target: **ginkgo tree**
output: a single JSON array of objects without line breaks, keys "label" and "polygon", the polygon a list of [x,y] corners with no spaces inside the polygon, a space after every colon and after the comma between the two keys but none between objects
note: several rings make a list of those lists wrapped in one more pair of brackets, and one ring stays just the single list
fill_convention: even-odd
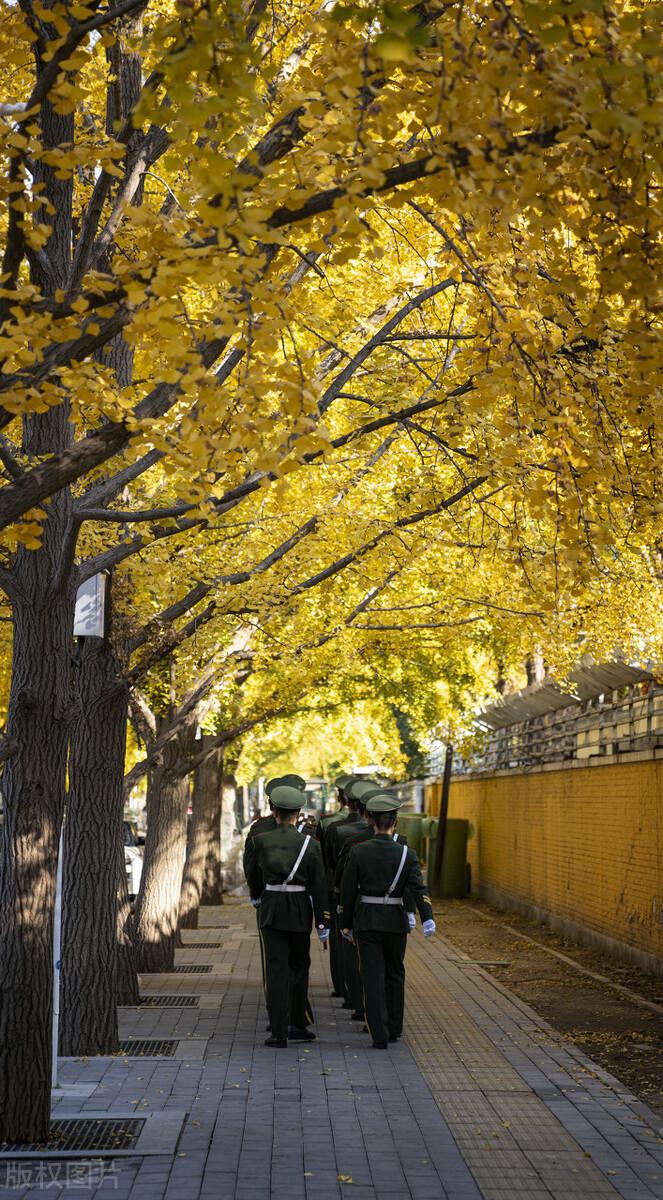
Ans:
[{"label": "ginkgo tree", "polygon": [[[78,686],[70,650],[74,595],[83,575],[125,561],[129,593],[142,554],[205,533],[246,503],[257,534],[246,542],[248,579],[219,586],[253,591],[242,603],[263,612],[269,572],[251,570],[285,540],[301,573],[281,585],[296,646],[312,597],[354,563],[390,557],[408,529],[423,531],[485,487],[476,515],[482,524],[489,491],[502,497],[491,518],[531,586],[543,622],[598,599],[595,576],[628,577],[647,589],[656,539],[657,279],[660,121],[658,5],[631,3],[617,13],[592,3],[303,6],[216,4],[40,4],[3,4],[0,100],[4,256],[0,283],[1,527],[7,552],[0,576],[13,614],[13,654],[3,781],[2,976],[0,1103],[2,1137],[33,1139],[47,1130],[50,942],[56,855]],[[339,463],[360,429],[378,512],[354,486],[324,529],[311,505],[270,525],[282,538],[268,542],[262,507],[271,486],[284,507],[298,478],[304,497],[321,460]],[[420,448],[369,463],[383,425],[393,425]],[[379,464],[399,473],[381,508]],[[471,534],[463,570],[484,547],[483,530]],[[418,439],[428,442],[449,468],[437,475]],[[201,586],[231,573],[211,562]],[[346,481],[333,471],[328,504]],[[436,320],[420,310],[446,298]],[[422,557],[415,533],[408,553]],[[107,528],[124,530],[113,546]]]}]

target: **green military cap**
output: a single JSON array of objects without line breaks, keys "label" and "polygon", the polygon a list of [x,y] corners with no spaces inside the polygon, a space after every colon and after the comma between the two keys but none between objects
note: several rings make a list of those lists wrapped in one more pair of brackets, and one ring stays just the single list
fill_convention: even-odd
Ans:
[{"label": "green military cap", "polygon": [[265,791],[267,795],[271,798],[271,794],[274,789],[279,786],[283,784],[283,777],[274,777],[268,781],[265,785]]},{"label": "green military cap", "polygon": [[401,802],[394,796],[382,791],[372,795],[366,802],[366,810],[370,813],[387,813],[397,811],[401,806]]},{"label": "green military cap", "polygon": [[361,798],[363,803],[365,803],[375,795],[391,795],[388,790],[374,783],[371,783],[371,790],[364,793]]},{"label": "green military cap", "polygon": [[346,796],[352,799],[361,800],[367,792],[371,792],[375,790],[376,786],[375,782],[361,779],[354,778],[344,789]]},{"label": "green military cap", "polygon": [[293,811],[297,811],[301,809],[305,800],[303,793],[300,789],[280,783],[277,787],[274,788],[270,796],[270,800],[274,808]]},{"label": "green military cap", "polygon": [[344,786],[354,777],[346,773],[341,773],[334,781],[333,786],[339,789],[343,790]]},{"label": "green military cap", "polygon": [[304,791],[306,782],[305,779],[296,774],[285,774],[279,781],[281,785],[297,789],[302,792]]}]

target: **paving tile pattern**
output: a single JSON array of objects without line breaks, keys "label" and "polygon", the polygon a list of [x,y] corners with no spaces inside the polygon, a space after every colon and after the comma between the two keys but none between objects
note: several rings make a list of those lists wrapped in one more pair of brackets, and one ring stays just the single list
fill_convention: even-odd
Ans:
[{"label": "paving tile pattern", "polygon": [[416,1058],[486,1200],[499,1200],[508,1193],[531,1196],[607,1200],[621,1195],[625,1200],[663,1200],[663,1123],[620,1083],[559,1036],[547,1022],[439,936],[429,947],[414,936],[408,958],[409,1001],[406,1033]]},{"label": "paving tile pattern", "polygon": [[[179,1141],[167,1154],[113,1161],[83,1183],[62,1174],[51,1190],[36,1164],[21,1167],[27,1174],[7,1176],[8,1164],[0,1164],[0,1197],[25,1200],[52,1195],[123,1200],[342,1200],[565,1200],[663,1200],[663,1139],[654,1117],[619,1085],[559,1038],[542,1020],[477,967],[459,967],[459,953],[439,938],[427,944],[418,932],[409,940],[406,1038],[386,1052],[372,1050],[368,1036],[330,999],[327,957],[314,945],[311,993],[317,1020],[318,1041],[277,1052],[264,1046],[266,1019],[260,981],[259,948],[253,911],[246,902],[232,901],[221,908],[203,910],[200,930],[185,932],[186,948],[178,953],[178,964],[194,960],[193,947],[214,929],[222,945],[218,951],[200,950],[200,961],[214,963],[210,975],[143,976],[142,994],[174,993],[199,996],[198,1009],[144,1007],[121,1010],[121,1037],[181,1039],[178,1059],[105,1058],[61,1061],[62,1096],[54,1103],[57,1116],[88,1111],[124,1114],[187,1112]],[[67,1084],[93,1087],[90,1097],[66,1093]],[[197,1053],[201,1039],[207,1039],[203,1059]]]}]

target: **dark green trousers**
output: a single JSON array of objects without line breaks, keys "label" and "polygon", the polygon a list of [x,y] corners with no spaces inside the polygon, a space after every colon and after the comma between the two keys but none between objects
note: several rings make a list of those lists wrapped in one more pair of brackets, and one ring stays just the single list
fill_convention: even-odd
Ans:
[{"label": "dark green trousers", "polygon": [[336,911],[338,896],[332,891],[329,895],[330,915],[330,932],[329,945],[330,967],[333,991],[340,995],[344,992],[344,980],[341,953],[341,937],[338,924],[338,915]]},{"label": "dark green trousers", "polygon": [[264,958],[267,1006],[272,1036],[278,1038],[286,1038],[289,1024],[302,1028],[306,1027],[312,1019],[307,1000],[310,959],[310,933],[293,932],[267,926],[260,928]]},{"label": "dark green trousers", "polygon": [[374,1042],[387,1042],[390,1036],[401,1036],[403,1026],[405,970],[404,960],[408,934],[376,931],[367,931],[354,934],[357,943],[364,997],[366,1022]]},{"label": "dark green trousers", "polygon": [[353,1010],[363,1016],[364,1012],[364,1000],[358,953],[356,945],[342,938],[342,955],[344,982],[344,992],[346,999],[352,1006]]}]

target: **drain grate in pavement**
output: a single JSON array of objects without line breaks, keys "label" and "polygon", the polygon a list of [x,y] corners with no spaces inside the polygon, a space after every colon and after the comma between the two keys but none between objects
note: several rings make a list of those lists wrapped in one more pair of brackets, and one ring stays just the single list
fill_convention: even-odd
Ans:
[{"label": "drain grate in pavement", "polygon": [[222,943],[218,941],[204,942],[186,942],[181,948],[189,950],[194,949],[214,949],[222,947]]},{"label": "drain grate in pavement", "polygon": [[131,1150],[136,1144],[145,1123],[144,1119],[129,1118],[127,1119],[63,1119],[51,1121],[48,1141],[40,1143],[0,1143],[0,1155],[4,1156],[19,1153],[29,1153],[71,1151]]},{"label": "drain grate in pavement", "polygon": [[140,1006],[161,1007],[198,1008],[200,997],[196,995],[160,994],[142,996],[140,1000]]},{"label": "drain grate in pavement", "polygon": [[183,974],[209,974],[213,969],[211,964],[192,964],[190,965],[178,965],[173,968],[174,973]]},{"label": "drain grate in pavement", "polygon": [[121,1054],[134,1057],[141,1056],[173,1056],[178,1045],[180,1039],[147,1039],[129,1038],[120,1040],[119,1046]]}]

